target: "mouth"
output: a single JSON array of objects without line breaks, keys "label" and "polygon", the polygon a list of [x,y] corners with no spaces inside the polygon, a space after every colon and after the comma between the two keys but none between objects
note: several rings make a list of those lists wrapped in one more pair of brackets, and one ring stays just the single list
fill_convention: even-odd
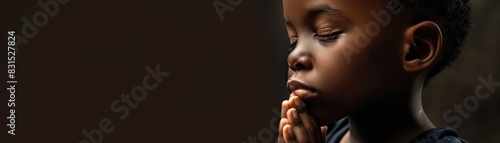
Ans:
[{"label": "mouth", "polygon": [[315,97],[317,97],[317,90],[301,81],[294,79],[289,79],[287,83],[287,87],[289,94],[295,93],[294,94],[297,96],[302,99],[307,99]]}]

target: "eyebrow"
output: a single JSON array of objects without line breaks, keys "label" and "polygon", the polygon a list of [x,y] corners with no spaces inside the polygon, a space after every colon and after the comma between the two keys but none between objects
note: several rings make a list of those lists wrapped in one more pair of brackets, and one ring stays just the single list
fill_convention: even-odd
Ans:
[{"label": "eyebrow", "polygon": [[[349,21],[349,18],[345,17],[343,13],[340,11],[336,9],[331,8],[327,5],[319,5],[308,10],[306,20],[309,21],[313,20],[315,18],[319,15],[325,13],[336,18],[338,18],[341,20]],[[293,25],[291,21],[290,20],[284,19],[285,24],[291,26]]]}]

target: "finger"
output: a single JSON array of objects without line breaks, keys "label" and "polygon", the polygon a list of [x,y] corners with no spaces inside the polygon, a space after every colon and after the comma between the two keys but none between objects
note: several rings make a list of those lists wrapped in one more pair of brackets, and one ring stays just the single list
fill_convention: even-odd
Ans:
[{"label": "finger", "polygon": [[326,136],[328,127],[326,126],[322,126],[321,129],[322,134],[323,136],[322,135],[323,141],[324,142],[326,142]]},{"label": "finger", "polygon": [[284,137],[284,141],[287,143],[295,143],[296,141],[294,133],[291,125],[285,125],[283,128]]},{"label": "finger", "polygon": [[[301,110],[305,108],[305,105],[300,98],[296,96],[291,96],[288,101],[287,103],[288,103],[289,108],[296,108],[297,110]],[[293,93],[291,94],[293,95]]]},{"label": "finger", "polygon": [[278,143],[285,143],[284,137],[283,133],[284,135],[284,133],[283,129],[285,125],[289,124],[288,120],[286,118],[282,118],[280,121],[279,128],[279,132]]},{"label": "finger", "polygon": [[282,103],[281,118],[286,118],[287,116],[286,117],[286,113],[290,108],[288,101],[289,102],[288,100],[284,100]]},{"label": "finger", "polygon": [[292,127],[295,126],[300,126],[300,120],[298,116],[297,110],[294,108],[290,108],[286,113],[286,117],[288,120],[290,125],[292,125]]},{"label": "finger", "polygon": [[[320,129],[312,115],[310,115],[306,108],[300,109],[294,108],[290,108],[292,109],[296,109],[296,113],[297,113],[299,118],[297,119],[302,127],[306,132],[305,136],[306,135],[314,142],[318,142],[323,140],[322,134]],[[289,102],[293,102],[295,105],[299,105],[300,106],[304,105],[303,101],[299,98],[298,97],[294,98],[291,98]],[[294,123],[296,123],[296,121],[290,121],[292,126],[294,126]]]},{"label": "finger", "polygon": [[311,139],[311,137],[315,138],[314,137],[316,136],[312,136],[308,135],[309,134],[302,124],[297,112],[298,111],[294,108],[290,108],[287,112],[287,118],[293,130],[295,140],[300,143],[307,142],[315,142],[315,139]]}]

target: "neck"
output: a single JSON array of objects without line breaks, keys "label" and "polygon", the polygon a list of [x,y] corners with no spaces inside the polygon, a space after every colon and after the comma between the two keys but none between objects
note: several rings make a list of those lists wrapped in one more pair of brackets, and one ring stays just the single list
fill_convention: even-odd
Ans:
[{"label": "neck", "polygon": [[368,106],[349,116],[349,132],[342,138],[343,142],[359,143],[366,142],[380,142],[393,143],[408,142],[421,133],[429,129],[434,128],[434,126],[427,117],[421,105],[421,92],[422,86],[415,86],[418,88],[411,87],[403,92],[396,92],[396,94],[385,95],[384,98],[374,104]]}]

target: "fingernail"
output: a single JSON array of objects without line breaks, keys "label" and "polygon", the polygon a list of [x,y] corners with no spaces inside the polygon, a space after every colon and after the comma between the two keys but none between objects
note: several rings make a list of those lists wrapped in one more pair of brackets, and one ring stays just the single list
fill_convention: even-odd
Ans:
[{"label": "fingernail", "polygon": [[288,128],[288,132],[291,136],[293,133],[291,128]]},{"label": "fingernail", "polygon": [[295,119],[297,119],[298,118],[297,113],[297,111],[292,111],[292,114]]},{"label": "fingernail", "polygon": [[294,104],[298,107],[300,107],[301,103],[300,99],[298,98],[294,100]]}]

